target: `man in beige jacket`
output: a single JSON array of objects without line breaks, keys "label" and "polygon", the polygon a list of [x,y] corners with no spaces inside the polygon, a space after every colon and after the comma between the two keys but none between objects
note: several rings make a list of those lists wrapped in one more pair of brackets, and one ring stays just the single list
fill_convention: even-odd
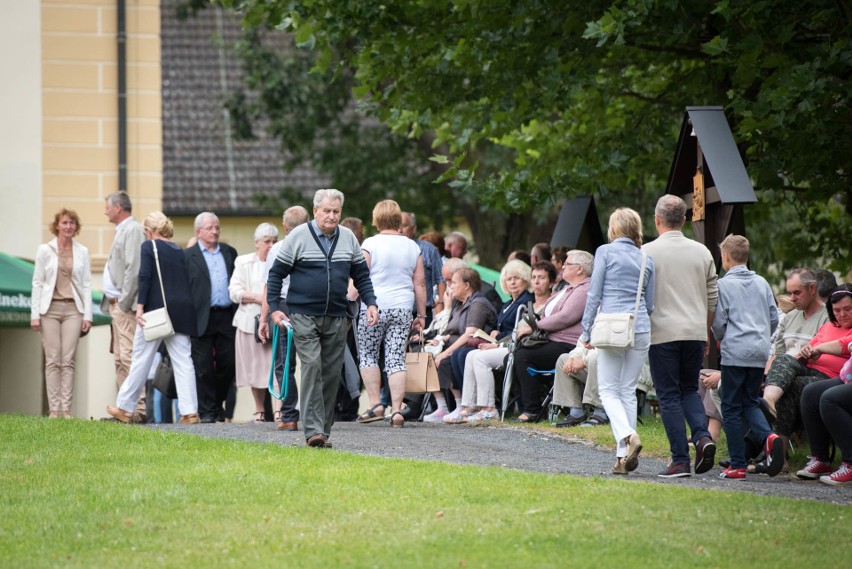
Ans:
[{"label": "man in beige jacket", "polygon": [[[101,305],[102,311],[111,315],[112,341],[111,349],[114,356],[116,373],[116,386],[120,388],[127,377],[130,369],[136,323],[135,316],[137,300],[141,244],[145,241],[144,228],[132,217],[132,204],[126,192],[117,191],[107,196],[105,200],[105,214],[115,226],[116,233],[105,265],[103,281],[104,297]],[[134,421],[143,423],[147,419],[144,390],[134,415]]]},{"label": "man in beige jacket", "polygon": [[653,259],[655,270],[655,308],[651,316],[651,342],[649,360],[661,417],[669,440],[672,457],[670,465],[657,476],[668,478],[691,476],[689,448],[686,435],[685,422],[689,425],[696,450],[695,473],[699,474],[709,470],[714,466],[716,449],[707,427],[707,421],[702,401],[698,393],[699,376],[708,342],[708,327],[714,315],[718,292],[716,268],[710,252],[705,246],[684,236],[681,230],[685,223],[686,203],[677,196],[668,194],[659,199],[655,209],[655,225],[660,237],[642,247]]}]

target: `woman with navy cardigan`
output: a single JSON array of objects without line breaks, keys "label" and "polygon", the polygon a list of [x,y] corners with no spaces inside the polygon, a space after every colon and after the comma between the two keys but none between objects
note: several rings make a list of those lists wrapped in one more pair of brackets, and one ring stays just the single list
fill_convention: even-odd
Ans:
[{"label": "woman with navy cardigan", "polygon": [[[137,326],[134,339],[132,362],[128,377],[118,393],[116,406],[107,406],[107,412],[121,422],[130,423],[136,403],[145,384],[149,370],[161,341],[165,341],[174,370],[181,424],[198,423],[196,383],[191,354],[190,336],[196,336],[196,315],[190,291],[189,279],[182,249],[171,240],[174,234],[172,221],[161,212],[153,212],[146,217],[143,224],[147,240],[142,245],[138,289],[138,302],[136,316]],[[155,245],[167,303],[167,310],[175,332],[172,336],[152,341],[145,341],[143,331],[145,325],[144,312],[164,307],[154,253]]]}]

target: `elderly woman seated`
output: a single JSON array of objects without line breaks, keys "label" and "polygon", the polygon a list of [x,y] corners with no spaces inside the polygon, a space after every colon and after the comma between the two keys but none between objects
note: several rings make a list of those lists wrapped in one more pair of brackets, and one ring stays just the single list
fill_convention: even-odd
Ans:
[{"label": "elderly woman seated", "polygon": [[458,414],[451,414],[444,418],[444,422],[451,423],[478,422],[497,418],[495,403],[494,379],[492,370],[500,366],[508,352],[504,341],[510,337],[514,327],[518,309],[534,301],[534,296],[529,290],[531,278],[531,269],[525,262],[514,260],[505,264],[500,275],[500,283],[503,290],[509,293],[511,298],[504,304],[497,318],[497,327],[491,334],[493,341],[480,343],[477,349],[468,353],[464,361],[461,410]]},{"label": "elderly woman seated", "polygon": [[764,398],[770,409],[775,411],[776,417],[775,432],[785,439],[785,444],[793,433],[801,427],[800,401],[804,387],[815,382],[837,377],[849,356],[836,353],[835,347],[838,341],[852,333],[852,285],[846,284],[831,294],[826,304],[830,322],[823,325],[811,341],[795,356],[785,354],[777,358],[773,363],[767,377]]},{"label": "elderly woman seated", "polygon": [[[555,368],[556,362],[561,355],[574,349],[582,331],[581,321],[586,303],[594,260],[590,253],[578,250],[571,250],[567,255],[563,268],[562,275],[568,286],[550,298],[542,309],[540,318],[537,323],[538,328],[548,333],[547,342],[537,345],[525,345],[521,342],[515,353],[514,364],[514,373],[520,385],[523,411],[514,421],[524,423],[538,421],[544,396],[543,382],[527,370],[551,370]],[[532,330],[528,325],[524,325],[517,333],[522,337],[531,334]]]},{"label": "elderly woman seated", "polygon": [[[480,293],[481,279],[476,271],[466,266],[455,271],[452,276],[451,287],[453,298],[457,302],[453,309],[444,335],[441,339],[447,347],[435,358],[441,389],[451,389],[457,402],[457,412],[461,413],[461,381],[454,385],[451,358],[456,351],[467,348],[468,342],[478,328],[489,333],[496,324],[497,318],[496,311],[489,301]],[[448,413],[447,404],[441,392],[434,394],[439,409],[424,418],[425,422],[440,422]]]}]

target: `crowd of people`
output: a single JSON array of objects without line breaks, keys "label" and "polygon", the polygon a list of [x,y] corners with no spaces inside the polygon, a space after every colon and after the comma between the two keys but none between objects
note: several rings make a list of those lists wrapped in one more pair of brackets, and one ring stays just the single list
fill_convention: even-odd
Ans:
[{"label": "crowd of people", "polygon": [[[251,388],[257,423],[273,419],[281,430],[303,430],[307,446],[330,449],[332,424],[342,419],[365,423],[386,421],[396,429],[415,419],[442,424],[474,423],[499,419],[498,402],[515,401],[518,423],[539,422],[551,404],[565,413],[557,428],[610,425],[616,446],[613,474],[626,475],[637,468],[643,446],[635,426],[645,396],[654,394],[670,446],[671,460],[659,477],[672,478],[705,473],[716,465],[716,444],[723,428],[730,455],[719,476],[737,481],[754,472],[774,476],[786,470],[791,437],[804,431],[811,446],[810,462],[796,475],[836,485],[852,484],[852,284],[839,286],[831,273],[798,267],[788,275],[785,298],[776,299],[765,280],[748,269],[749,241],[731,234],[719,245],[724,276],[720,279],[710,250],[683,234],[687,206],[677,195],[662,196],[654,209],[657,238],[645,244],[639,213],[625,207],[613,211],[608,224],[609,243],[592,252],[536,245],[529,251],[512,251],[499,275],[507,301],[466,262],[467,240],[461,232],[417,234],[416,218],[391,199],[376,203],[371,222],[378,233],[364,240],[363,221],[341,217],[345,198],[339,190],[321,189],[313,197],[313,215],[298,205],[283,212],[283,240],[275,226],[262,222],[254,232],[255,252],[243,255],[218,239],[221,229],[217,215],[204,211],[195,218],[195,240],[184,249],[173,242],[173,222],[157,211],[136,222],[127,193],[116,192],[106,197],[105,214],[117,230],[104,268],[102,309],[110,314],[118,396],[106,412],[125,423],[148,421],[145,384],[157,354],[167,350],[173,367],[180,424],[230,421],[237,387]],[[32,328],[42,336],[50,417],[70,417],[76,345],[92,324],[91,273],[87,249],[73,239],[81,231],[78,214],[63,208],[50,226],[55,239],[39,247],[33,281]],[[420,347],[434,356],[440,390],[423,395],[406,393],[406,352]],[[149,338],[146,318],[159,309],[167,311],[173,329],[163,337]],[[721,352],[720,370],[702,369],[712,342]],[[519,393],[502,393],[504,373],[514,378]],[[839,469],[832,466],[832,443],[843,454]],[[362,387],[367,392],[368,408],[358,412]],[[297,356],[301,364],[300,384],[295,381]]]}]

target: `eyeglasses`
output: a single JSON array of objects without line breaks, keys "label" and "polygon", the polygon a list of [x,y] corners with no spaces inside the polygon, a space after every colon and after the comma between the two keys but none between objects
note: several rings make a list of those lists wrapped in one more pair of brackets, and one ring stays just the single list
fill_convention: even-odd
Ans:
[{"label": "eyeglasses", "polygon": [[583,264],[577,263],[573,263],[565,262],[567,263],[563,263],[563,267],[564,265],[573,266],[580,266]]}]

